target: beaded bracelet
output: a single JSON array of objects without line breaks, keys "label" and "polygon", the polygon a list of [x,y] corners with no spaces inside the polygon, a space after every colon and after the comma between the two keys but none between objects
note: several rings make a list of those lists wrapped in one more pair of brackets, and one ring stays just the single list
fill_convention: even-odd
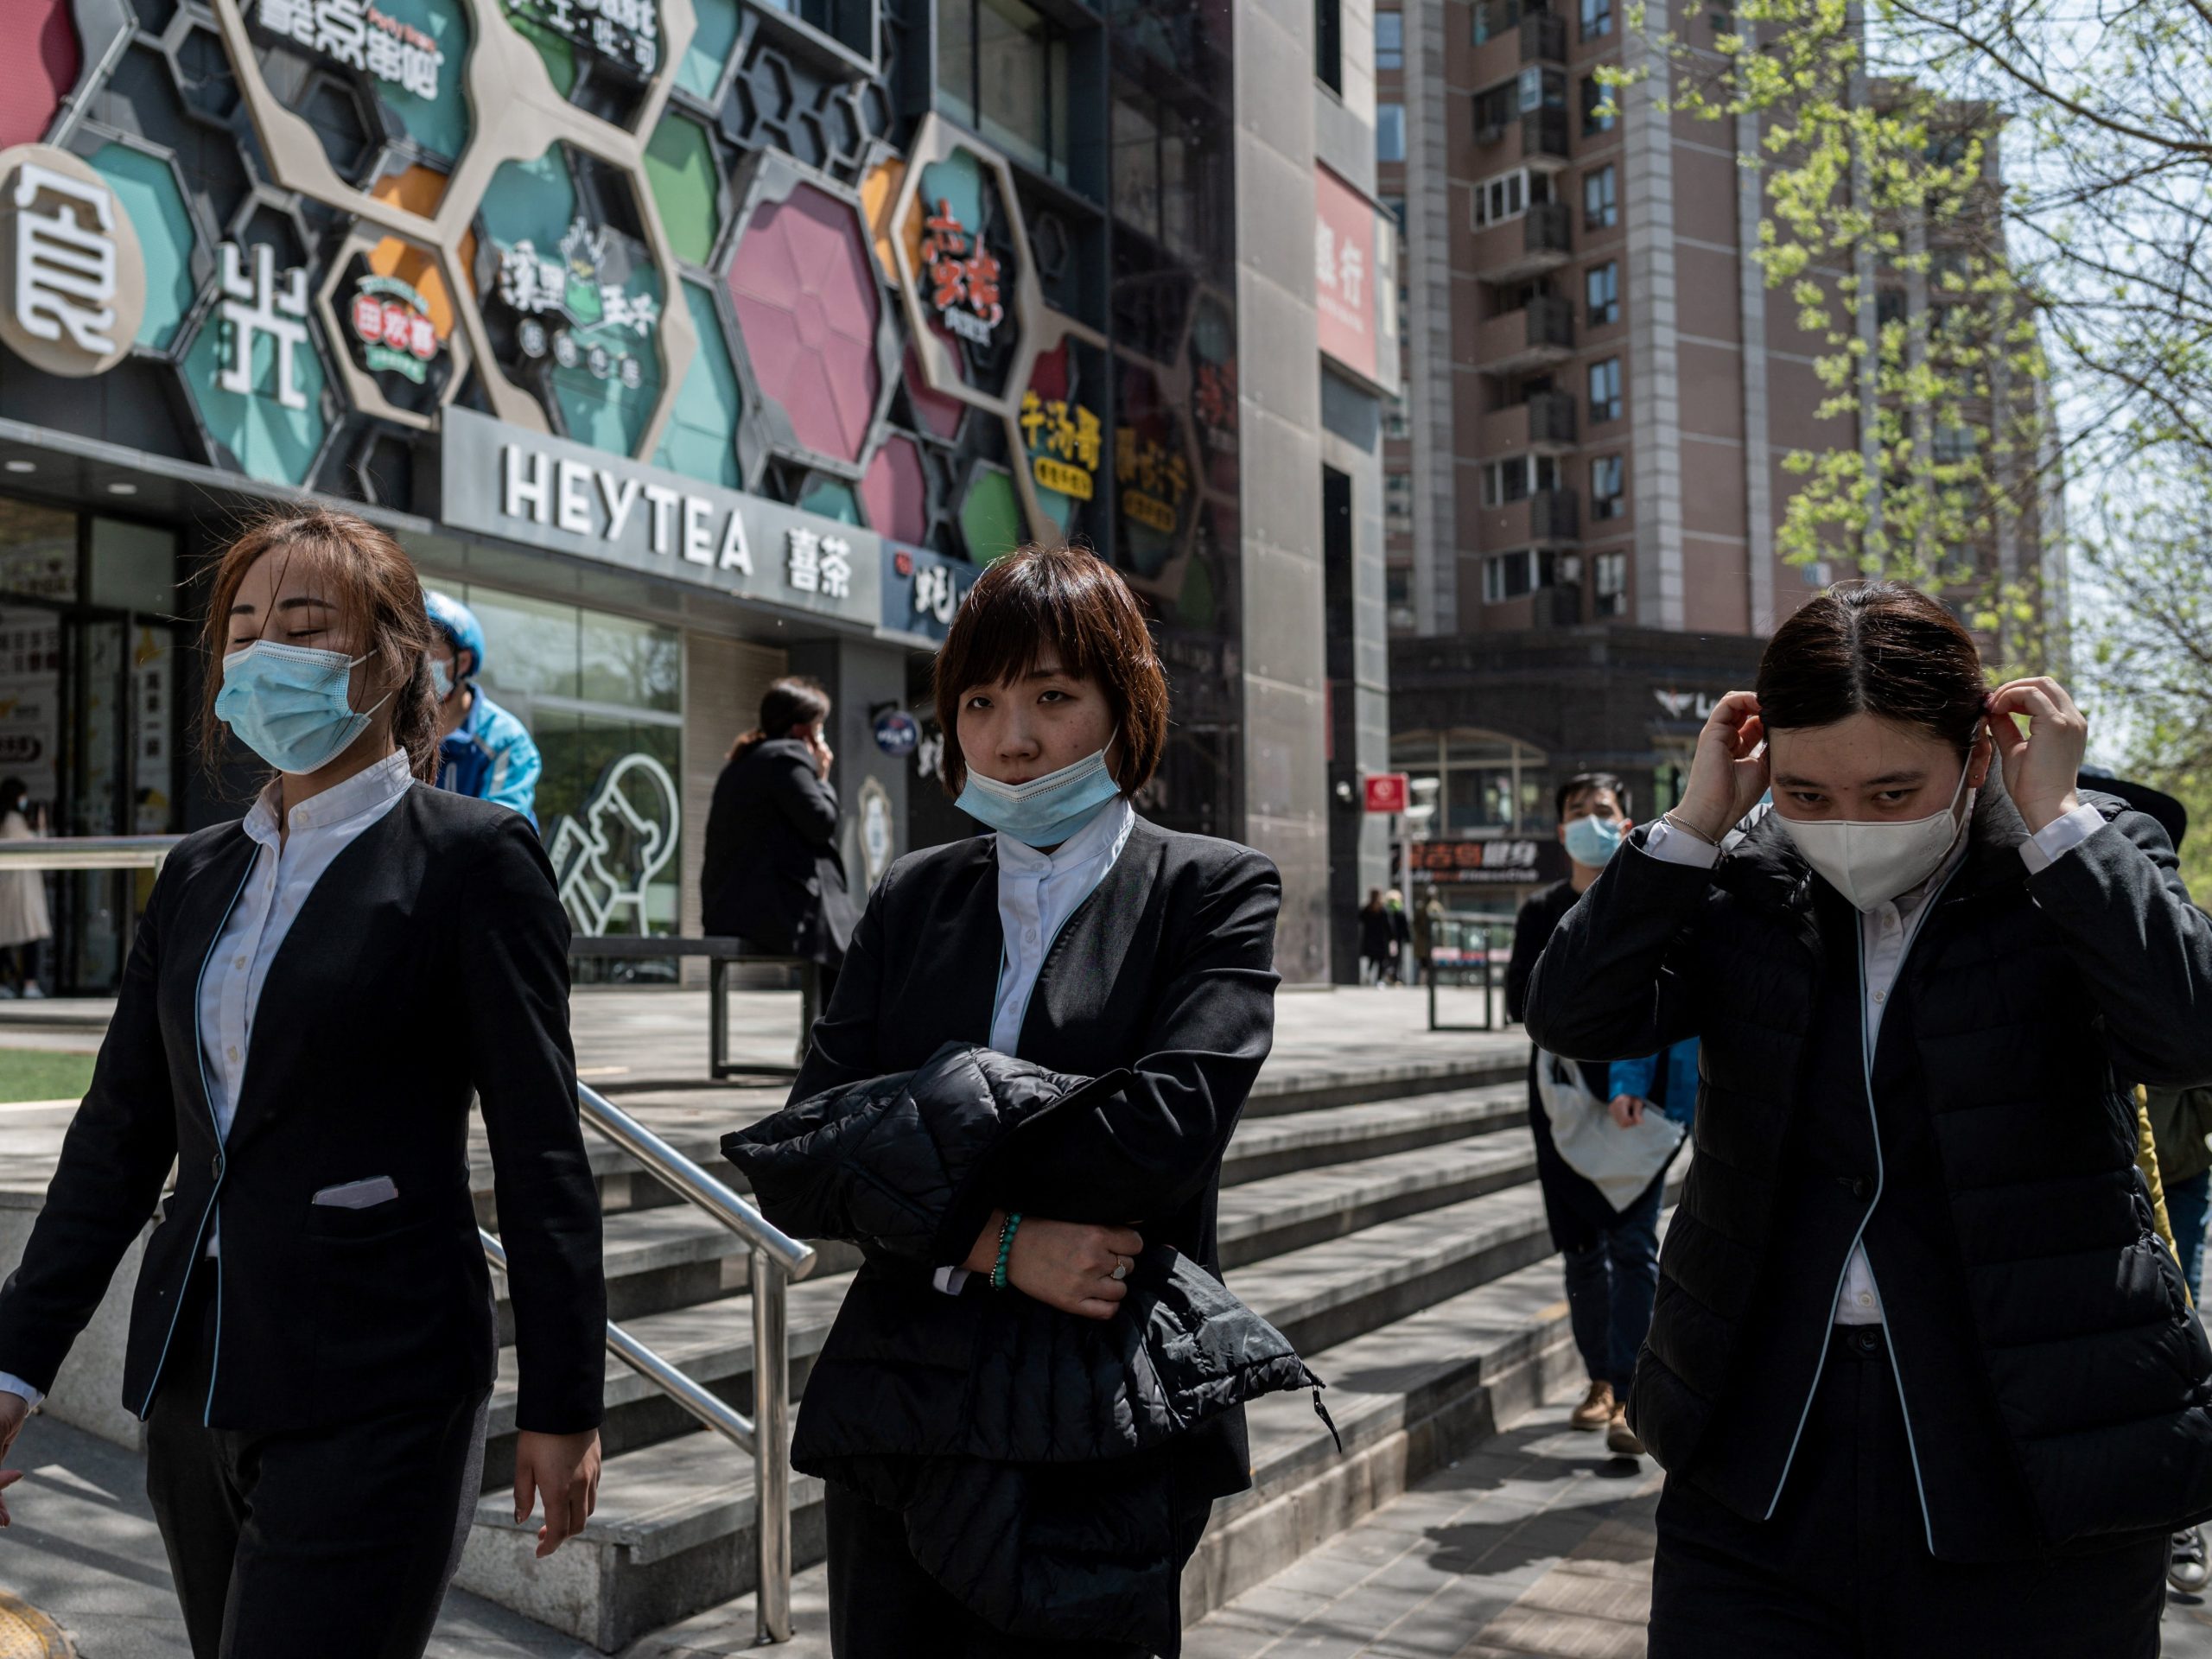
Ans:
[{"label": "beaded bracelet", "polygon": [[1003,1290],[1007,1287],[1007,1270],[1014,1236],[1023,1218],[1020,1212],[1009,1212],[1001,1226],[996,1260],[988,1281],[995,1289]]}]

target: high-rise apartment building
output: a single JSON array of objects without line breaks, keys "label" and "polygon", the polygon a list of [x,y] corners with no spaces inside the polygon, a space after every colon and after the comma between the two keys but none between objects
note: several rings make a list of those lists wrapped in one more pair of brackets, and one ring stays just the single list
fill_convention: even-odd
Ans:
[{"label": "high-rise apartment building", "polygon": [[[1416,782],[1414,877],[1452,880],[1464,908],[1500,907],[1564,866],[1554,836],[1553,786],[1580,770],[1607,770],[1628,780],[1633,817],[1649,817],[1674,800],[1713,700],[1751,679],[1764,637],[1796,602],[1840,571],[1782,562],[1775,533],[1796,480],[1783,465],[1789,453],[1857,443],[1854,420],[1821,420],[1822,336],[1804,330],[1787,294],[1770,292],[1756,258],[1762,203],[1754,119],[1706,121],[1664,107],[1674,65],[1630,22],[1628,1],[1402,0],[1377,16],[1378,188],[1402,221],[1406,396],[1389,420],[1384,453],[1393,763]],[[1900,279],[1878,303],[1928,305]],[[1629,71],[1632,85],[1609,87],[1608,68]]]}]

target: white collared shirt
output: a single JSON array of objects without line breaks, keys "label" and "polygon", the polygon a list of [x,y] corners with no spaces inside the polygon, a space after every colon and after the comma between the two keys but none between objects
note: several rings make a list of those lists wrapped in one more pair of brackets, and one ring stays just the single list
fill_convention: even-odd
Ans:
[{"label": "white collared shirt", "polygon": [[[1929,910],[1926,901],[1964,856],[1968,837],[1962,834],[1935,874],[1919,887],[1861,913],[1865,965],[1863,1018],[1868,1052],[1873,1052],[1885,1008],[1916,929]],[[2106,821],[2094,806],[2084,804],[2061,817],[2020,844],[2019,853],[2031,874],[2040,873],[2101,829]],[[1874,1325],[1883,1323],[1879,1294],[1862,1244],[1854,1243],[1840,1284],[1832,1320],[1843,1325]],[[1710,868],[1719,860],[1719,849],[1661,820],[1648,834],[1643,851],[1667,861]]]},{"label": "white collared shirt", "polygon": [[[1015,1055],[1028,1006],[1052,944],[1069,918],[1119,860],[1136,818],[1128,798],[1117,796],[1073,836],[1047,853],[1001,833],[995,836],[998,882],[998,906],[1003,940],[1001,964],[995,1000],[988,1046],[1003,1053]],[[957,1294],[968,1277],[965,1268],[938,1268],[934,1279],[938,1289]]]},{"label": "white collared shirt", "polygon": [[[200,974],[197,1024],[210,1100],[219,1138],[227,1139],[242,1089],[253,1021],[269,969],[311,891],[340,852],[391,810],[415,781],[402,751],[292,809],[289,831],[279,847],[278,783],[271,782],[246,816],[242,827],[259,850]],[[40,1404],[42,1393],[9,1373],[0,1372],[0,1389]],[[206,1255],[218,1255],[217,1224],[211,1221]]]}]

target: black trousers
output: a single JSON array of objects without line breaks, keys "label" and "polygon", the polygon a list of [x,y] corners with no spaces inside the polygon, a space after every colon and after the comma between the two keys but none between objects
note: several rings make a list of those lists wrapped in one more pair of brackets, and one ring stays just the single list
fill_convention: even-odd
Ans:
[{"label": "black trousers", "polygon": [[1649,1659],[1917,1659],[1917,1656],[2004,1655],[2005,1659],[2151,1659],[2158,1653],[2167,1544],[2162,1535],[2090,1554],[1970,1565],[1941,1561],[1929,1554],[1894,1375],[1880,1326],[1836,1328],[1778,1509],[1770,1522],[1748,1522],[1678,1479],[1667,1482],[1659,1506]]},{"label": "black trousers", "polygon": [[216,1316],[213,1263],[202,1263],[189,1286],[148,1426],[148,1492],[165,1545],[195,1659],[421,1659],[474,1516],[480,1483],[488,1390],[430,1407],[407,1408],[328,1430],[273,1434],[203,1427]]},{"label": "black trousers", "polygon": [[832,1659],[1150,1659],[1146,1649],[1098,1642],[1051,1643],[1007,1636],[983,1623],[919,1567],[912,1557],[901,1516],[833,1482],[826,1484],[825,1516]]}]

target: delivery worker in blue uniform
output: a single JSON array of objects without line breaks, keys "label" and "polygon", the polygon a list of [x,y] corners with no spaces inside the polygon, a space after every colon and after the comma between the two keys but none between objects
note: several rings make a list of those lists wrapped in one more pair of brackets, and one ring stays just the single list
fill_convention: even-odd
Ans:
[{"label": "delivery worker in blue uniform", "polygon": [[444,594],[429,590],[425,602],[440,641],[429,661],[440,702],[441,719],[436,779],[438,787],[505,805],[523,814],[536,828],[535,789],[543,768],[541,756],[527,729],[517,717],[492,701],[474,682],[485,669],[486,650],[481,626],[468,607]]}]

